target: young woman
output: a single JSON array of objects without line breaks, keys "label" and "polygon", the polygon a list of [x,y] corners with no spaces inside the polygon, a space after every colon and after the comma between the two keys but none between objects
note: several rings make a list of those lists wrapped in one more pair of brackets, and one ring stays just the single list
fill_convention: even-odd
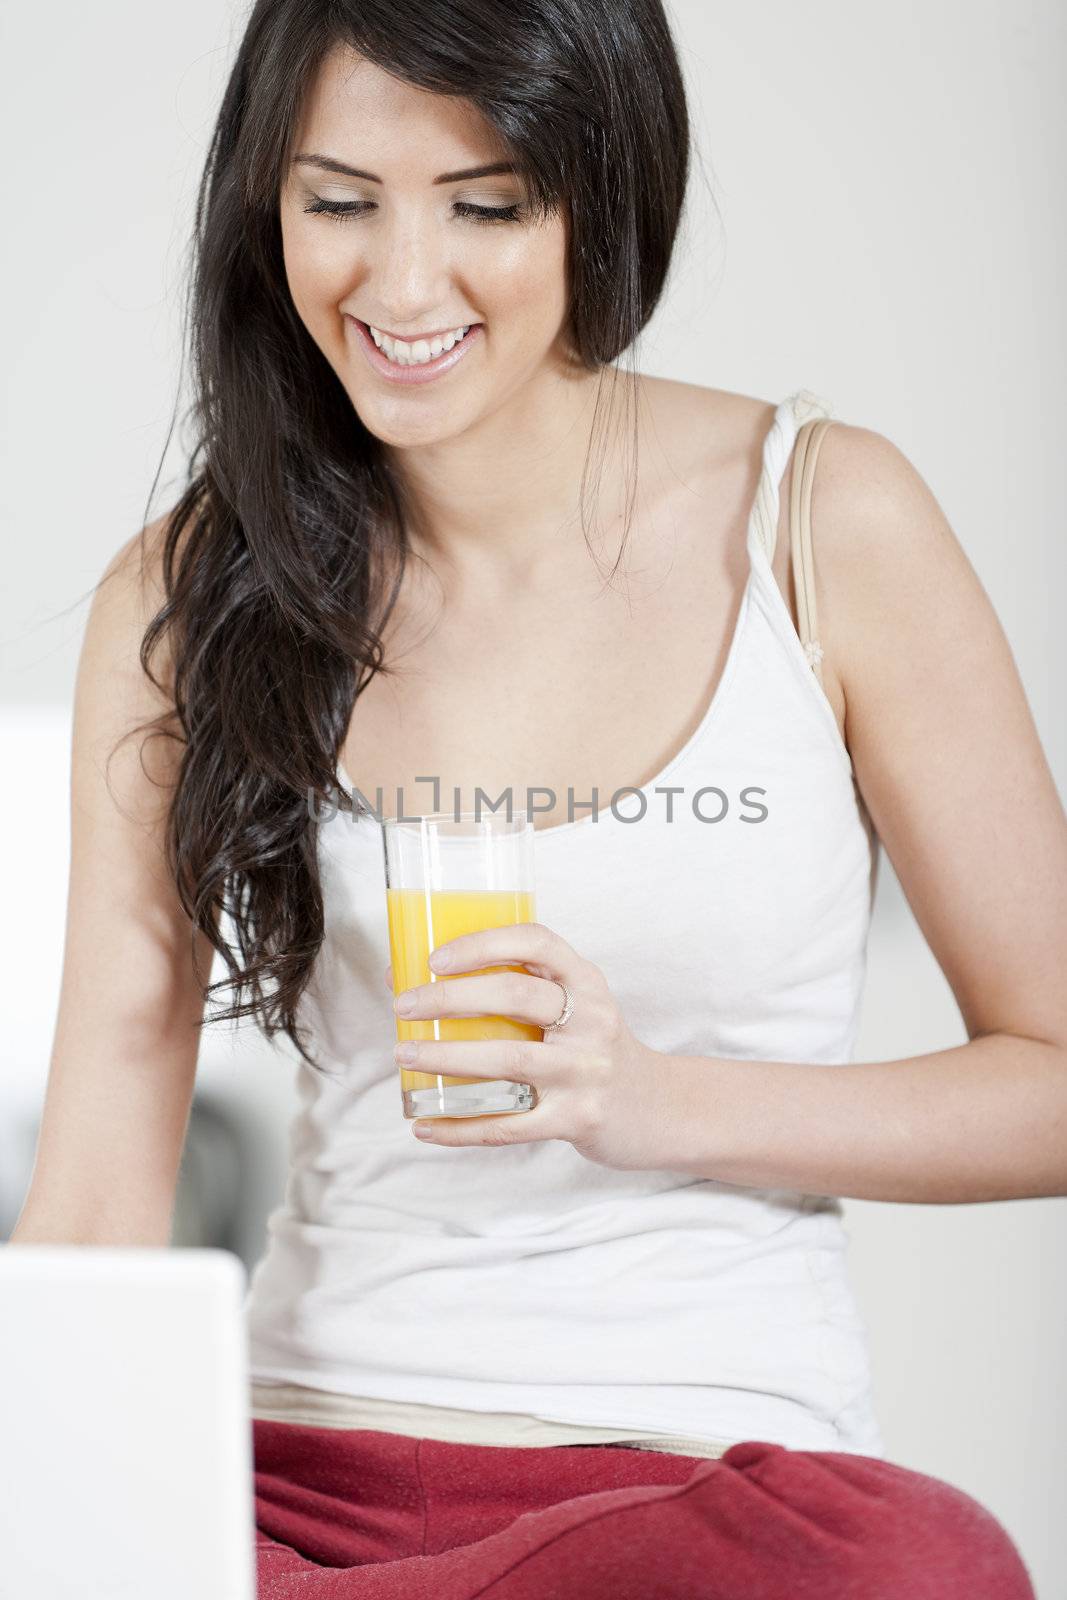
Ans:
[{"label": "young woman", "polygon": [[[991,1514],[958,1489],[886,1459],[871,1401],[865,1334],[847,1282],[840,1196],[941,1203],[1064,1193],[1066,824],[1006,640],[972,568],[917,470],[879,433],[839,422],[806,390],[773,402],[619,370],[665,285],[686,185],[689,136],[681,75],[659,0],[259,1],[230,76],[201,190],[192,310],[198,441],[181,501],[120,550],[95,596],[77,683],[71,896],[64,985],[38,1161],[16,1238],[166,1244],[213,948],[228,960],[233,1006],[301,1052],[290,1178],[250,1291],[260,1593],[263,1597],[796,1596],[1032,1596],[1023,1560]],[[534,1085],[532,1111],[410,1124],[401,1117],[379,818],[355,813],[381,791],[382,814],[474,808],[476,789],[535,798],[538,923],[455,941],[452,982],[415,988],[409,1015],[505,1014],[545,1029],[539,1042],[423,1043],[421,1068]],[[885,845],[965,1017],[970,1043],[903,1061],[851,1064],[879,842]],[[819,563],[793,563],[793,533],[808,502]]]}]

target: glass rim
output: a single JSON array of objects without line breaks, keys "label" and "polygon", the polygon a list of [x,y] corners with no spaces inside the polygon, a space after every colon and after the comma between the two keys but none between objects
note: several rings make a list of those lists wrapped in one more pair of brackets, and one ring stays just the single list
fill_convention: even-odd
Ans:
[{"label": "glass rim", "polygon": [[525,826],[530,820],[527,808],[513,808],[511,816],[497,812],[453,811],[445,811],[421,814],[410,818],[387,818],[383,820],[382,828],[420,828],[429,823],[448,823],[457,824],[469,822],[481,827],[487,823],[501,823],[507,826],[514,826],[517,822]]}]

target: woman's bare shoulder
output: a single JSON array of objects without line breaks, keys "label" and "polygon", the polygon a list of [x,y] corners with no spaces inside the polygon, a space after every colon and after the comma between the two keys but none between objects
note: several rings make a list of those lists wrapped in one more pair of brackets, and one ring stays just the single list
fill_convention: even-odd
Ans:
[{"label": "woman's bare shoulder", "polygon": [[141,595],[143,608],[147,615],[165,599],[164,565],[168,542],[172,542],[171,562],[177,568],[185,547],[194,530],[194,519],[188,515],[180,527],[176,526],[180,505],[175,505],[143,526],[119,546],[106,565],[100,581],[101,587],[106,583],[136,589]]},{"label": "woman's bare shoulder", "polygon": [[825,660],[844,697],[847,742],[858,772],[866,774],[868,789],[884,788],[890,772],[908,758],[918,769],[924,761],[940,760],[946,748],[963,738],[981,742],[990,731],[992,706],[1000,706],[1003,722],[999,732],[1009,744],[1029,745],[1025,756],[1034,758],[1033,730],[1009,642],[993,605],[964,546],[918,466],[887,436],[863,426],[836,422],[823,437],[813,482],[811,520],[819,633]]},{"label": "woman's bare shoulder", "polygon": [[167,630],[156,637],[151,652],[151,676],[145,672],[140,650],[147,628],[168,603],[166,572],[168,543],[172,565],[176,570],[193,529],[189,519],[175,527],[179,509],[177,505],[128,536],[108,560],[94,588],[83,652],[86,661],[120,656],[131,702],[143,718],[162,712],[169,716],[173,710],[174,657],[173,640]]},{"label": "woman's bare shoulder", "polygon": [[778,402],[707,386],[654,376],[642,375],[640,385],[642,409],[654,428],[657,440],[679,457],[694,462],[705,462],[712,467],[735,461],[740,450],[750,455],[754,445],[759,450],[772,420]]}]

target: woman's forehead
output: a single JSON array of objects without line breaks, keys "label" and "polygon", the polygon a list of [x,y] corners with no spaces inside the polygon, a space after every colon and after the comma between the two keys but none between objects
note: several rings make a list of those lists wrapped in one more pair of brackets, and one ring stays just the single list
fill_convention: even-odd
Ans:
[{"label": "woman's forehead", "polygon": [[385,71],[349,46],[336,46],[323,60],[308,87],[293,150],[328,151],[331,156],[364,170],[368,169],[388,180],[382,168],[394,163],[425,165],[430,180],[444,172],[508,158],[502,140],[475,105],[459,96],[433,93]]}]

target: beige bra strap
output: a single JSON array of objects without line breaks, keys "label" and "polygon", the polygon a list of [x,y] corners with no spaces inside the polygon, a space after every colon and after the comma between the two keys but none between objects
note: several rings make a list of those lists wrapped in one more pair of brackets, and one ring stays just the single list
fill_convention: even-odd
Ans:
[{"label": "beige bra strap", "polygon": [[823,682],[820,664],[824,651],[818,641],[811,525],[811,499],[816,464],[823,437],[834,419],[816,418],[804,424],[796,434],[790,492],[790,537],[792,565],[797,602],[798,630],[805,654],[821,687]]}]

